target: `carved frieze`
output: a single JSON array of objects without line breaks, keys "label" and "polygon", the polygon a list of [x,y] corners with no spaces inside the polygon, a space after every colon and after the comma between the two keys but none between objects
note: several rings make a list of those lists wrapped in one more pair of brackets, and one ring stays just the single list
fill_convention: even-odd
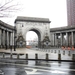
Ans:
[{"label": "carved frieze", "polygon": [[29,25],[33,25],[34,27],[34,25],[38,26],[47,25],[47,23],[43,23],[35,22],[19,22],[21,23],[17,23],[17,25],[26,25],[24,26]]}]

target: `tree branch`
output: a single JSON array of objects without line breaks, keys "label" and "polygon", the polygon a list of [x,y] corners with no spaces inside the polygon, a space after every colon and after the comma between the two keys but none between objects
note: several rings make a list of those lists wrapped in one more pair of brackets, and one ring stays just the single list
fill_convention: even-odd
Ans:
[{"label": "tree branch", "polygon": [[13,3],[14,0],[8,0],[10,1],[6,2],[2,5],[0,5],[0,17],[1,17],[5,16],[4,17],[9,16],[8,13],[10,13],[11,15],[11,13],[19,10],[21,8],[18,8],[19,4],[18,3],[16,4],[10,4]]}]

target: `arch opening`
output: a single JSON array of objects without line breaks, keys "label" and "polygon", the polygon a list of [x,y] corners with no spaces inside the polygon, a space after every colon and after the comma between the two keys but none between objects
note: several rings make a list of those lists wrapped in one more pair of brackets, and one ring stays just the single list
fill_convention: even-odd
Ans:
[{"label": "arch opening", "polygon": [[40,46],[41,37],[40,32],[35,29],[33,29],[29,30],[26,34],[26,47],[31,48],[36,48]]}]

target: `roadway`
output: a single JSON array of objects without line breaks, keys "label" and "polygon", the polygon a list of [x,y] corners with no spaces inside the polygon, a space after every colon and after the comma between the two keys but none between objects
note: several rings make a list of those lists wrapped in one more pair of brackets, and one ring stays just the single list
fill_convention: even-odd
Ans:
[{"label": "roadway", "polygon": [[[41,61],[43,60],[36,61],[32,60],[34,61],[30,60],[26,61],[28,60],[13,59],[7,59],[9,55],[7,55],[3,60],[0,56],[1,60],[0,58],[0,75],[75,75],[75,62],[68,62],[54,61]],[[57,49],[26,49],[22,48],[24,49],[16,49],[16,51],[12,51],[12,53],[29,53],[31,58],[34,58],[32,57],[36,58],[35,57],[34,54],[37,53],[41,55],[39,58],[44,58],[45,56],[43,55],[47,53],[50,54],[50,58],[53,58],[51,59],[56,58],[57,58],[56,55],[56,54],[61,53],[63,56],[63,50]],[[67,60],[69,59],[67,58],[71,59],[71,56],[72,55],[75,51],[71,51],[70,54],[72,54],[69,56],[68,55],[68,50],[65,50],[66,53],[65,54],[67,57],[63,57],[63,60],[65,58]],[[9,50],[0,50],[0,52],[10,52],[11,54],[11,51]],[[19,58],[25,58],[25,56],[23,55]],[[14,56],[12,57],[16,57],[16,58],[18,57]]]},{"label": "roadway", "polygon": [[[28,63],[21,64],[16,61],[18,60],[14,61],[18,63],[12,63],[0,62],[0,75],[75,75],[75,63],[73,62],[61,62],[47,61],[28,61]],[[23,62],[25,62],[24,60]]]}]

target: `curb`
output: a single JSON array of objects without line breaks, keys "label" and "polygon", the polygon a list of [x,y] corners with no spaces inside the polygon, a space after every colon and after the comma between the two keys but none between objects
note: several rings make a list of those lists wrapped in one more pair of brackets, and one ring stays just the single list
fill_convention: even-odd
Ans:
[{"label": "curb", "polygon": [[49,59],[48,60],[44,59],[21,59],[11,58],[13,59],[7,58],[0,58],[0,60],[6,60],[4,61],[8,60],[12,60],[21,61],[27,60],[27,61],[31,60],[34,61],[54,61],[67,62],[75,62],[75,60],[61,60]]}]

